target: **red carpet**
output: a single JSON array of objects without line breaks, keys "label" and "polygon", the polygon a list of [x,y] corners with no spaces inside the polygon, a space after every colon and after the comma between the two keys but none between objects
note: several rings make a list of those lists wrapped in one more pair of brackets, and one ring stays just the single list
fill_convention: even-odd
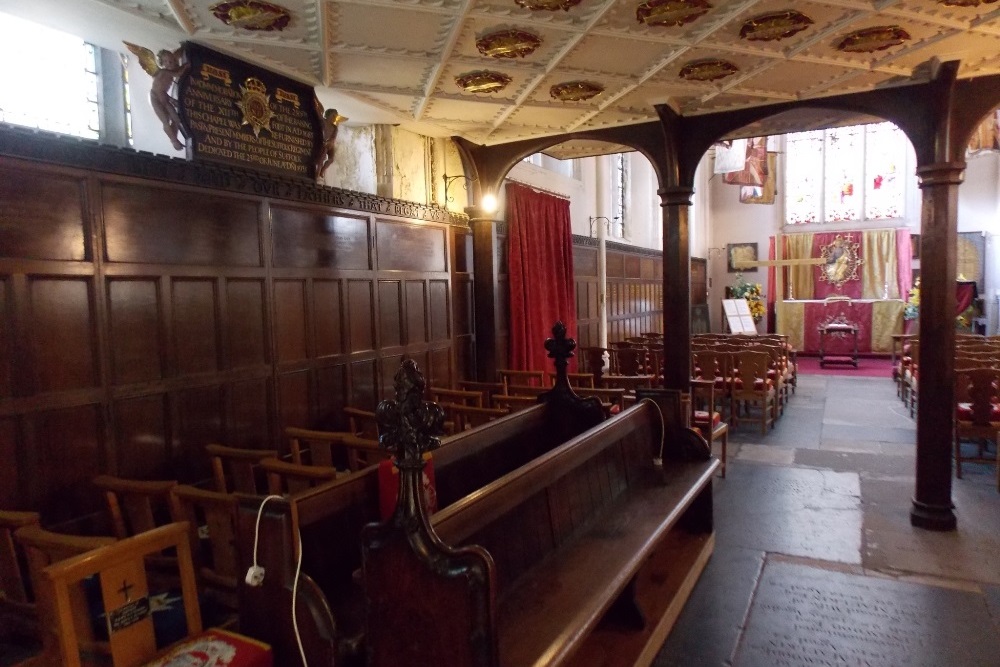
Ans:
[{"label": "red carpet", "polygon": [[798,363],[798,373],[804,375],[824,375],[870,377],[882,377],[888,379],[892,379],[892,367],[890,358],[859,358],[857,370],[849,365],[834,364],[821,368],[819,364],[819,357],[799,355],[797,359]]}]

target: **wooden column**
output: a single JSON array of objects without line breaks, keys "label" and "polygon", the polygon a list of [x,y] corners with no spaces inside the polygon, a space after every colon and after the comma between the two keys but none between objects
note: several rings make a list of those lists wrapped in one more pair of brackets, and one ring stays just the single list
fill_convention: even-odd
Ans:
[{"label": "wooden column", "polygon": [[690,335],[690,259],[689,236],[689,210],[693,189],[689,186],[673,186],[659,189],[662,211],[663,238],[664,378],[664,387],[688,392],[690,381],[691,356]]},{"label": "wooden column", "polygon": [[493,381],[496,377],[498,358],[502,358],[502,354],[498,354],[497,328],[498,324],[497,304],[498,292],[497,239],[495,222],[489,214],[479,207],[467,207],[466,212],[470,218],[470,225],[473,234],[475,342],[476,379],[483,381]]},{"label": "wooden column", "polygon": [[951,495],[954,381],[954,353],[956,305],[955,283],[957,267],[956,254],[958,189],[963,179],[965,164],[960,162],[931,164],[917,169],[922,198],[920,357],[918,384],[919,409],[917,419],[916,488],[911,511],[911,525],[941,531],[956,529],[956,522]]}]

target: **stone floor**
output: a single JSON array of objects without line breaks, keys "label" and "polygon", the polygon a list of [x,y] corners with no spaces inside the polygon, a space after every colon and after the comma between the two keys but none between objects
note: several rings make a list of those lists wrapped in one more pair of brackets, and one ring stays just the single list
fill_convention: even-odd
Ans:
[{"label": "stone floor", "polygon": [[727,478],[715,482],[716,550],[655,663],[656,667],[845,665],[955,667],[1000,665],[1000,493],[996,492],[994,466],[963,465],[964,478],[954,484],[958,531],[937,534],[911,527],[908,518],[914,485],[915,424],[897,398],[891,379],[800,375],[798,390],[775,428],[765,436],[750,424],[731,432]]}]

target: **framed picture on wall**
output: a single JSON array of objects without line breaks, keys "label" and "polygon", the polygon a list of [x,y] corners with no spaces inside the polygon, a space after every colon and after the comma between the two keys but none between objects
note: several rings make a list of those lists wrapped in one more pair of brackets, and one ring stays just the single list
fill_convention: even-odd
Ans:
[{"label": "framed picture on wall", "polygon": [[758,243],[737,243],[735,244],[727,244],[727,270],[729,273],[744,272],[757,272],[757,266],[747,266],[743,263],[755,262],[758,261]]}]

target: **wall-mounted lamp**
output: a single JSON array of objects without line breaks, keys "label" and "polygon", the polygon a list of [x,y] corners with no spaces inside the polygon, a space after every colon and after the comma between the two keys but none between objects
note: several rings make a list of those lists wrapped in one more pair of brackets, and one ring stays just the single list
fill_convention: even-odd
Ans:
[{"label": "wall-mounted lamp", "polygon": [[620,219],[620,216],[616,216],[612,218],[608,218],[607,216],[589,216],[590,232],[589,236],[593,238],[597,236],[597,225],[599,221],[604,221],[606,229],[606,236],[612,236],[612,222]]},{"label": "wall-mounted lamp", "polygon": [[[448,195],[449,188],[456,179],[465,179],[463,185],[464,189],[469,192],[469,184],[475,182],[479,179],[469,177],[464,175],[457,175],[449,176],[445,173],[443,176],[445,187],[444,193],[447,202],[454,202],[454,197]],[[490,193],[485,193],[482,198],[481,207],[484,211],[492,213],[496,210],[497,204],[496,197]],[[467,200],[471,203],[471,198],[467,197]]]}]

